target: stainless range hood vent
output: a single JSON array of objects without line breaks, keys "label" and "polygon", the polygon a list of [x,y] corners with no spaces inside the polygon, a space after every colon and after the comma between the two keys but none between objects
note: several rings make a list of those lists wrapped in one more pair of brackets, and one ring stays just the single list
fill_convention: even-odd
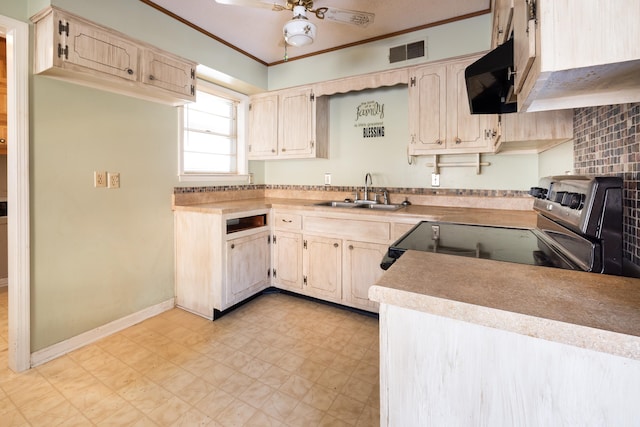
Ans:
[{"label": "stainless range hood vent", "polygon": [[425,40],[390,48],[389,53],[389,62],[392,63],[400,62],[416,58],[425,57]]}]

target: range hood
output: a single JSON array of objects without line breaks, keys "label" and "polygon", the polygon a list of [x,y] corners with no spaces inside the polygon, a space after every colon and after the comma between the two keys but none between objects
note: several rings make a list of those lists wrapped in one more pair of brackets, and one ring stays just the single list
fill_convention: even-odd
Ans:
[{"label": "range hood", "polygon": [[517,111],[517,103],[513,94],[513,66],[514,62],[513,45],[513,38],[488,53],[467,67],[465,71],[465,78],[471,114],[491,114],[512,113]]}]

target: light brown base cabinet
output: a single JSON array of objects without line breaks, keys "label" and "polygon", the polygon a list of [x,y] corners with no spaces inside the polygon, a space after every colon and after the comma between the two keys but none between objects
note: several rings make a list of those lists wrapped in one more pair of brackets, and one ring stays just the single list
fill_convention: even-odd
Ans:
[{"label": "light brown base cabinet", "polygon": [[223,295],[223,306],[227,307],[242,301],[269,286],[270,266],[270,241],[271,235],[269,231],[261,232],[238,238],[227,240],[225,253],[226,257],[226,270],[225,277],[226,291]]},{"label": "light brown base cabinet", "polygon": [[[176,279],[176,305],[209,319],[271,286],[299,294],[371,312],[378,312],[378,303],[368,300],[368,290],[383,274],[380,262],[392,240],[392,222],[384,216],[369,216],[365,214],[327,213],[310,210],[281,210],[275,209],[239,212],[230,215],[182,210],[175,211]],[[264,225],[230,232],[228,223],[261,215],[265,220]]]},{"label": "light brown base cabinet", "polygon": [[186,211],[176,211],[174,215],[176,258],[176,306],[210,319],[214,319],[214,313],[223,311],[270,286],[271,232],[267,224],[235,232],[228,232],[228,222],[243,217],[260,216],[269,217],[268,210],[246,212],[230,215],[223,215]]},{"label": "light brown base cabinet", "polygon": [[380,263],[388,248],[389,244],[370,243],[349,240],[345,242],[344,257],[343,280],[343,299],[349,305],[372,311],[378,311],[378,303],[368,299],[368,292],[371,285],[377,282],[384,272],[380,267]]},{"label": "light brown base cabinet", "polygon": [[302,262],[303,244],[302,234],[283,231],[276,231],[273,240],[273,274],[272,283],[274,286],[295,292],[301,292],[303,288]]},{"label": "light brown base cabinet", "polygon": [[303,281],[304,285],[303,292],[308,295],[337,302],[341,302],[342,292],[342,241],[338,238],[305,235],[303,247]]}]

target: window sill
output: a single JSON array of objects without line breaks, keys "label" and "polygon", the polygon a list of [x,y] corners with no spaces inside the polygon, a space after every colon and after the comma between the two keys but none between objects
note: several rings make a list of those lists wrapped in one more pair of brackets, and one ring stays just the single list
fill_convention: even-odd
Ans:
[{"label": "window sill", "polygon": [[179,182],[200,182],[223,183],[251,184],[252,178],[251,174],[224,175],[222,174],[218,175],[204,174],[188,174],[183,175],[179,175]]}]

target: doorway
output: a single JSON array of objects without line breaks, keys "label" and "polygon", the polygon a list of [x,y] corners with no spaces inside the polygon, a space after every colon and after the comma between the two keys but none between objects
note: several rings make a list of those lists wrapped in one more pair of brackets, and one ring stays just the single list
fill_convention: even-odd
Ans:
[{"label": "doorway", "polygon": [[6,39],[7,61],[7,168],[8,234],[8,302],[9,309],[8,328],[8,354],[9,368],[17,372],[30,369],[30,257],[29,168],[29,126],[28,115],[29,111],[28,92],[29,70],[28,66],[29,40],[29,24],[0,15],[0,35]]}]

